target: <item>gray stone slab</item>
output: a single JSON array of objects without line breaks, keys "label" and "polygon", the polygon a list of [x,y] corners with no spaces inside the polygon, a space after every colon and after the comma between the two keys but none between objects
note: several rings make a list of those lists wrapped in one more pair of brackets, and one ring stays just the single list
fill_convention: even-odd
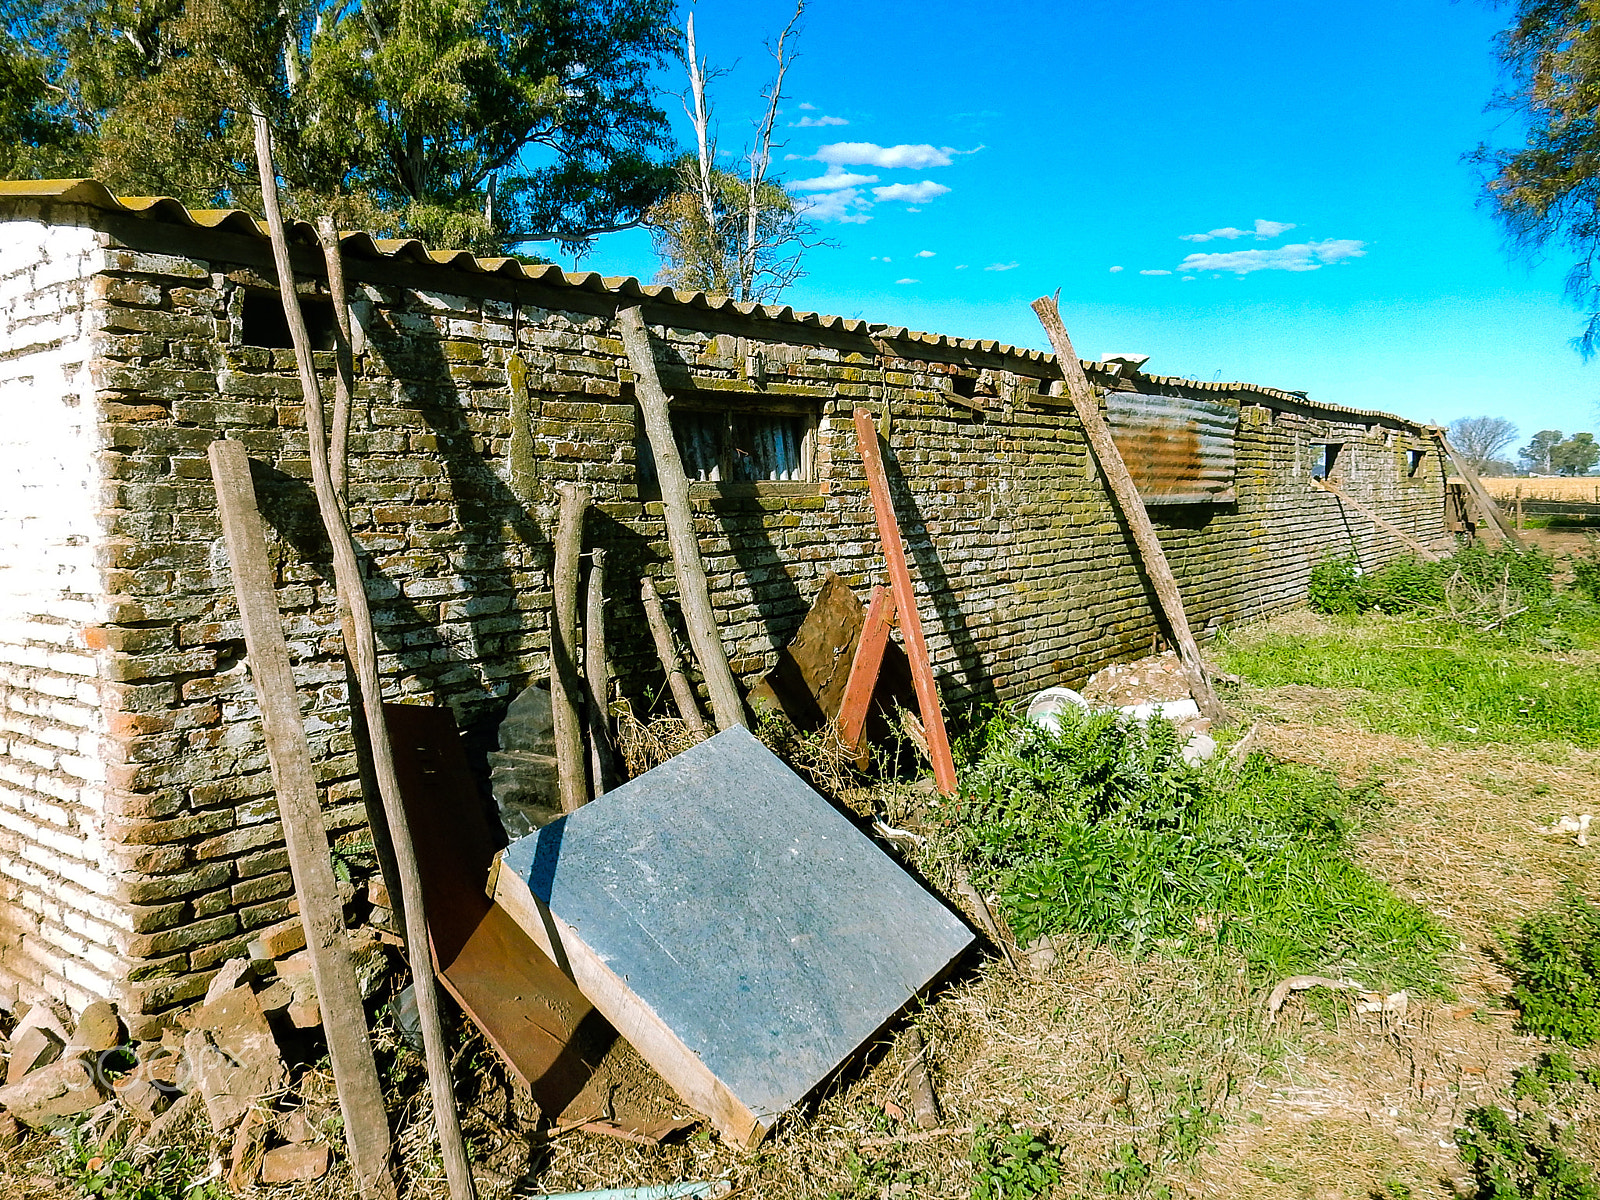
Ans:
[{"label": "gray stone slab", "polygon": [[501,866],[653,1012],[763,1126],[807,1094],[954,961],[974,940],[968,927],[746,731],[732,728],[511,845]]}]

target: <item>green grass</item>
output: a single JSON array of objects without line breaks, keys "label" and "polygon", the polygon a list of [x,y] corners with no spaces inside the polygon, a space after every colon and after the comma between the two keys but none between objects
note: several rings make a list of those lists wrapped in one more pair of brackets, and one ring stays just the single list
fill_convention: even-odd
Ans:
[{"label": "green grass", "polygon": [[[1524,743],[1554,741],[1589,747],[1600,746],[1600,663],[1571,661],[1497,638],[1398,620],[1369,617],[1332,620],[1328,633],[1252,637],[1221,647],[1226,669],[1261,687],[1299,685],[1364,692],[1347,702],[1350,712],[1376,731],[1422,737],[1433,743]],[[1578,645],[1600,646],[1600,625],[1579,609],[1565,626]]]},{"label": "green grass", "polygon": [[1345,852],[1351,837],[1380,801],[1376,788],[1344,790],[1326,773],[1253,755],[1237,775],[1222,762],[1195,769],[1182,763],[1175,733],[1164,721],[1128,725],[1115,714],[1067,713],[1059,735],[999,715],[962,742],[964,801],[948,819],[958,845],[981,883],[997,892],[1013,931],[1025,943],[1041,935],[1072,934],[1138,955],[1157,950],[1191,954],[1220,950],[1241,956],[1257,981],[1335,969],[1359,974],[1370,983],[1432,991],[1441,985],[1439,957],[1450,940],[1433,919],[1356,866]]}]

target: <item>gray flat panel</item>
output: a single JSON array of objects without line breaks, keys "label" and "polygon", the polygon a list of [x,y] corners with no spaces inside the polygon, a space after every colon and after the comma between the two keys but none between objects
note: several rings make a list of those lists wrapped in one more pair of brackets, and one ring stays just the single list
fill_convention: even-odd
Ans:
[{"label": "gray flat panel", "polygon": [[802,1098],[950,964],[974,940],[968,928],[744,729],[734,727],[508,847],[502,869],[515,873],[672,1031],[755,1114],[774,1117]]}]

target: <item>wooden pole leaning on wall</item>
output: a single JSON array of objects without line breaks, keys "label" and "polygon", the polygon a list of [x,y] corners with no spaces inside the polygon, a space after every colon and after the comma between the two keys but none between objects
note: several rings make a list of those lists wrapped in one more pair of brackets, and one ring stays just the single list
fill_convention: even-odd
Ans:
[{"label": "wooden pole leaning on wall", "polygon": [[876,522],[890,576],[891,590],[910,666],[936,784],[941,795],[954,796],[959,787],[937,689],[916,602],[915,593],[881,453],[878,428],[867,409],[854,410],[854,423]]},{"label": "wooden pole leaning on wall", "polygon": [[1041,297],[1031,304],[1053,347],[1070,399],[1117,504],[1134,537],[1144,570],[1169,626],[1196,701],[1203,715],[1217,723],[1230,719],[1207,674],[1189,624],[1179,588],[1137,488],[1117,448],[1059,314],[1058,304],[1054,297]]},{"label": "wooden pole leaning on wall", "polygon": [[552,618],[550,632],[550,674],[553,727],[561,803],[564,812],[573,812],[588,801],[580,703],[582,688],[577,663],[579,566],[584,518],[591,499],[587,490],[570,483],[558,485],[559,511],[552,582]]},{"label": "wooden pole leaning on wall", "polygon": [[1483,486],[1474,469],[1453,447],[1442,430],[1433,429],[1433,435],[1461,478],[1479,510],[1484,524],[1494,529],[1501,538],[1520,548],[1523,544],[1521,537]]},{"label": "wooden pole leaning on wall", "polygon": [[695,529],[688,482],[670,424],[669,400],[660,381],[650,336],[639,305],[618,309],[618,325],[631,368],[637,377],[636,393],[660,482],[667,539],[678,583],[678,592],[691,645],[707,686],[713,714],[719,730],[748,724],[745,708],[722,646]]},{"label": "wooden pole leaning on wall", "polygon": [[398,885],[405,912],[406,952],[412,974],[441,1155],[452,1200],[475,1200],[476,1192],[462,1135],[440,1015],[420,873],[401,798],[399,782],[383,712],[375,632],[356,547],[332,481],[321,395],[303,315],[295,292],[293,271],[278,196],[270,130],[264,116],[254,115],[256,153],[265,212],[284,310],[294,348],[303,393],[310,465],[319,511],[331,546],[337,591],[350,610],[349,626],[356,641],[352,651],[372,753],[374,771],[397,863]]},{"label": "wooden pole leaning on wall", "polygon": [[595,796],[616,787],[619,779],[614,747],[610,733],[610,696],[611,674],[606,645],[604,603],[606,551],[596,547],[590,554],[591,565],[585,588],[583,661],[590,715],[588,725],[591,777]]},{"label": "wooden pole leaning on wall", "polygon": [[681,719],[696,733],[705,733],[706,727],[692,687],[687,679],[679,653],[658,592],[652,579],[647,575],[641,581],[641,598],[660,662],[665,673],[668,686]]},{"label": "wooden pole leaning on wall", "polygon": [[334,490],[342,504],[348,504],[347,480],[348,452],[354,385],[353,342],[339,233],[334,218],[324,213],[317,221],[318,235],[323,251],[335,324],[335,390],[329,456],[329,467]]},{"label": "wooden pole leaning on wall", "polygon": [[1361,502],[1326,481],[1313,478],[1311,482],[1313,486],[1332,495],[1341,503],[1353,509],[1409,547],[1426,562],[1439,562],[1441,556]]},{"label": "wooden pole leaning on wall", "polygon": [[397,1194],[390,1172],[392,1142],[361,995],[351,957],[311,756],[301,715],[301,700],[290,665],[264,532],[245,451],[240,442],[217,440],[210,445],[209,457],[249,662],[251,680],[257,694],[274,791],[327,1039],[347,1147],[362,1197],[390,1200]]}]

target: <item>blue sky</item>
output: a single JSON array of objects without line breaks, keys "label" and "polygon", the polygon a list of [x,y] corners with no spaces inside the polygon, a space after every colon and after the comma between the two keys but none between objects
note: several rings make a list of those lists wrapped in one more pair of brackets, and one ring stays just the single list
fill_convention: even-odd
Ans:
[{"label": "blue sky", "polygon": [[[1463,0],[1356,0],[1339,5],[1133,2],[966,4],[812,0],[788,83],[778,168],[819,200],[820,230],[835,245],[808,254],[805,275],[783,298],[796,307],[1039,348],[1046,345],[1028,302],[1060,287],[1062,312],[1081,356],[1146,352],[1150,371],[1305,390],[1315,399],[1437,421],[1485,414],[1510,417],[1526,437],[1539,428],[1594,429],[1600,420],[1600,360],[1586,365],[1569,346],[1582,318],[1562,297],[1563,260],[1530,263],[1509,253],[1502,234],[1478,203],[1478,180],[1463,155],[1483,140],[1514,140],[1514,119],[1485,109],[1498,80],[1492,40],[1509,11]],[[785,23],[792,6],[770,0],[704,0],[694,7],[702,54],[732,71],[712,84],[722,148],[737,151],[747,140],[770,63],[761,44]],[[650,279],[658,267],[643,232],[602,237],[580,266]]]}]

